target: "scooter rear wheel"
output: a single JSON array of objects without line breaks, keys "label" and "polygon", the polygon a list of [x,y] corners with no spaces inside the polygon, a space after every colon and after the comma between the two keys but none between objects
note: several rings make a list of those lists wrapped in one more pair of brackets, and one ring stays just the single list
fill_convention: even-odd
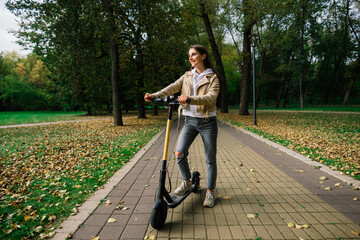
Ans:
[{"label": "scooter rear wheel", "polygon": [[167,215],[167,207],[166,203],[162,202],[156,202],[153,208],[151,213],[150,220],[151,226],[155,229],[161,229],[163,226],[165,222]]}]

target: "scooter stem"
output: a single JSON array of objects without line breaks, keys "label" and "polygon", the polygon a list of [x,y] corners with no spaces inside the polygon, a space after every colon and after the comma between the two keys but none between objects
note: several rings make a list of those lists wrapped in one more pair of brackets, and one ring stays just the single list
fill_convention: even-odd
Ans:
[{"label": "scooter stem", "polygon": [[167,125],[166,132],[165,141],[163,155],[163,160],[167,160],[168,151],[169,141],[170,133],[171,123],[171,119],[168,119],[167,121]]},{"label": "scooter stem", "polygon": [[168,112],[168,116],[166,132],[164,148],[163,156],[163,160],[167,161],[168,151],[169,142],[170,132],[172,118],[173,106],[174,105],[170,104],[168,105],[169,109]]}]

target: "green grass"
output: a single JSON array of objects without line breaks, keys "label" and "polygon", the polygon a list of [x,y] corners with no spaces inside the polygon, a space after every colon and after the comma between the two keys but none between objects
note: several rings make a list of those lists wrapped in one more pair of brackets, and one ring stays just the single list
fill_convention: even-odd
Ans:
[{"label": "green grass", "polygon": [[339,171],[343,174],[349,175],[360,181],[360,114],[356,113],[341,113],[337,112],[333,113],[311,112],[297,111],[293,112],[283,111],[259,111],[257,117],[257,125],[253,126],[253,115],[241,116],[236,113],[223,114],[219,113],[219,118],[223,120],[257,134],[272,141],[280,144],[303,155],[307,156],[314,160],[325,164]]},{"label": "green grass", "polygon": [[[264,104],[260,104],[257,109],[258,110],[265,110],[286,111],[315,111],[336,112],[360,112],[360,105],[305,105],[303,109],[299,108],[299,104],[293,104],[289,105],[285,108],[281,107],[277,108],[276,109],[275,104],[265,105]],[[240,105],[233,105],[229,107],[232,111],[237,110],[238,110],[239,106]],[[249,110],[253,110],[253,105],[249,103]]]},{"label": "green grass", "polygon": [[10,125],[30,123],[49,122],[57,121],[72,120],[79,119],[87,117],[85,116],[86,112],[76,112],[54,111],[21,111],[17,112],[15,111],[13,112],[0,112],[0,125]]},{"label": "green grass", "polygon": [[[0,239],[37,239],[42,234],[51,234],[58,225],[72,213],[76,207],[87,199],[92,193],[98,189],[159,131],[165,124],[165,116],[153,117],[149,115],[149,119],[138,119],[134,117],[129,117],[124,119],[125,126],[114,128],[112,119],[95,121],[20,128],[0,129],[0,170],[0,225]],[[44,230],[37,232],[40,226]]]}]

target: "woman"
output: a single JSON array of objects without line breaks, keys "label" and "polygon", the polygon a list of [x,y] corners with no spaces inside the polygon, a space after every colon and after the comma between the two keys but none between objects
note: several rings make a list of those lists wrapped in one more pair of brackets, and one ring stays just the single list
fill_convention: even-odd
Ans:
[{"label": "woman", "polygon": [[212,64],[207,50],[204,46],[198,45],[194,45],[189,48],[189,61],[191,64],[191,70],[187,72],[176,81],[158,92],[152,94],[146,93],[144,99],[148,102],[155,98],[162,98],[176,93],[181,91],[181,96],[179,96],[179,101],[185,117],[185,124],[179,136],[178,142],[175,154],[180,175],[183,181],[179,187],[175,190],[175,194],[182,195],[187,191],[191,189],[191,175],[187,158],[188,154],[188,149],[198,134],[200,133],[204,144],[205,155],[205,159],[207,166],[207,191],[203,206],[206,207],[213,207],[215,202],[215,194],[214,190],[216,185],[217,171],[216,159],[217,137],[218,132],[216,116],[216,99],[218,95],[220,87],[219,80],[215,69]]}]

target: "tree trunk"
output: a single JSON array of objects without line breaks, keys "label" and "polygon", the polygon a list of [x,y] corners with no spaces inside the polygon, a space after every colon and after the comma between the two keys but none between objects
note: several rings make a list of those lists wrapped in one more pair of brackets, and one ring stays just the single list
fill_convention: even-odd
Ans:
[{"label": "tree trunk", "polygon": [[111,3],[107,2],[108,6],[109,20],[110,34],[111,56],[111,64],[112,68],[111,72],[112,90],[113,109],[114,119],[114,125],[117,126],[123,126],[122,114],[121,107],[121,90],[119,80],[119,59],[118,46],[115,39],[115,24],[114,20],[113,9]]},{"label": "tree trunk", "polygon": [[250,39],[252,32],[252,26],[254,25],[254,21],[250,23],[250,15],[248,7],[248,0],[244,0],[243,2],[245,23],[247,23],[245,26],[243,37],[243,57],[242,76],[242,80],[241,84],[240,95],[239,114],[242,115],[249,115],[248,107],[249,99],[249,89],[251,78],[251,52]]},{"label": "tree trunk", "polygon": [[286,80],[283,80],[283,82],[279,90],[276,103],[276,108],[279,108],[281,100],[282,93],[284,86],[284,81]]},{"label": "tree trunk", "polygon": [[360,71],[360,54],[359,54],[355,64],[355,68],[351,76],[351,80],[347,90],[346,91],[343,103],[343,105],[345,105],[349,104],[350,95],[356,79]]},{"label": "tree trunk", "polygon": [[216,63],[216,66],[219,73],[220,89],[220,111],[223,113],[228,113],[228,107],[227,88],[226,77],[220,53],[217,45],[215,39],[208,14],[207,15],[205,3],[204,1],[200,1],[199,3],[201,11],[201,15],[204,22],[208,37],[209,41],[211,45],[212,51],[214,55]]},{"label": "tree trunk", "polygon": [[324,104],[329,104],[329,98],[334,90],[336,91],[336,89],[334,89],[334,85],[336,84],[337,73],[338,73],[340,67],[343,60],[343,54],[341,54],[341,55],[337,57],[334,64],[334,68],[331,75],[330,81],[326,89],[325,95],[324,98]]},{"label": "tree trunk", "polygon": [[158,116],[158,105],[157,104],[153,104],[153,114],[154,116]]},{"label": "tree trunk", "polygon": [[284,108],[286,108],[287,103],[288,105],[288,100],[289,92],[288,94],[289,91],[288,86],[283,87],[285,88],[284,98],[283,107]]}]

